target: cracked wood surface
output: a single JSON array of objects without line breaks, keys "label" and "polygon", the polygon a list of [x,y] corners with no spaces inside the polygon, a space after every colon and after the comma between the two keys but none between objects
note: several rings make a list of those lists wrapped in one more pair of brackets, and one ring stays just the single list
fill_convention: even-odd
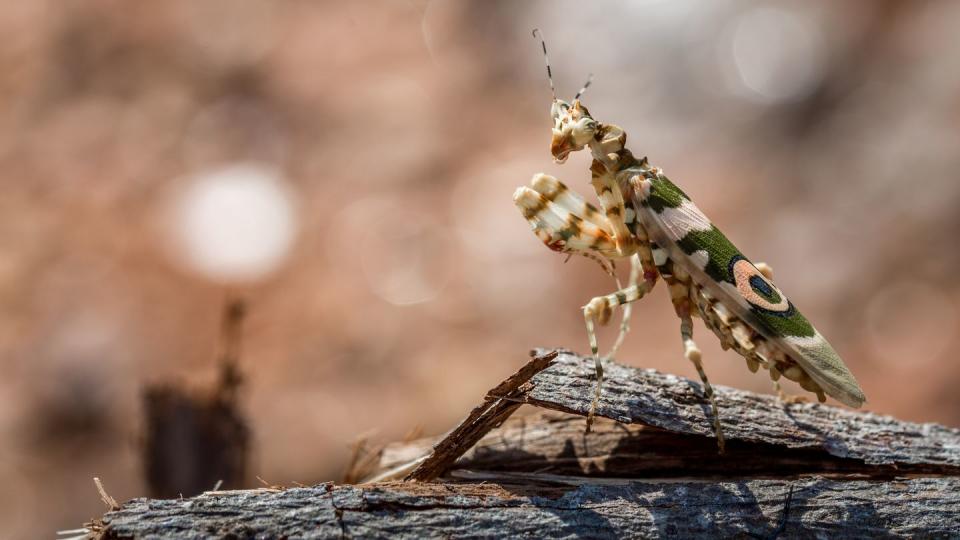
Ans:
[{"label": "cracked wood surface", "polygon": [[[729,440],[771,444],[790,448],[819,449],[839,458],[857,459],[871,465],[890,465],[908,469],[960,472],[960,431],[939,425],[904,422],[891,417],[815,403],[786,404],[774,397],[716,385],[716,396],[725,435]],[[643,424],[680,434],[713,436],[709,406],[703,398],[701,385],[688,379],[655,371],[608,363],[605,367],[604,389],[597,414],[625,424]],[[531,378],[531,390],[524,395],[524,402],[540,407],[581,415],[587,414],[595,382],[592,361],[567,351],[560,351],[552,366]]]},{"label": "cracked wood surface", "polygon": [[[421,478],[444,478],[443,482],[380,482],[356,486],[323,485],[307,488],[211,492],[187,500],[131,500],[90,527],[101,538],[342,537],[620,537],[624,536],[739,537],[951,537],[960,532],[960,431],[941,426],[902,422],[891,418],[816,404],[783,404],[773,397],[716,387],[730,453],[718,456],[700,384],[682,378],[610,363],[595,433],[582,433],[594,383],[592,361],[569,352],[538,350],[532,360],[494,389],[446,437],[391,445],[381,455],[380,468],[423,473]],[[509,417],[523,403],[542,408],[531,416]]]},{"label": "cracked wood surface", "polygon": [[[820,449],[795,449],[769,444],[738,441],[728,446],[726,454],[720,456],[712,439],[694,435],[683,435],[639,424],[621,424],[605,418],[598,418],[591,433],[584,435],[584,417],[553,411],[537,411],[532,414],[512,417],[480,440],[445,471],[445,475],[457,476],[457,471],[530,472],[598,477],[643,478],[693,477],[720,478],[781,477],[806,474],[855,475],[873,478],[889,478],[905,473],[901,468],[888,465],[869,465],[860,460],[835,457]],[[388,444],[381,452],[378,471],[390,470],[428,454],[438,439],[427,438],[409,442]],[[941,467],[929,467],[934,474],[945,473]]]},{"label": "cracked wood surface", "polygon": [[[656,444],[644,446],[647,462],[626,463],[639,477],[645,468],[649,477],[683,474],[687,465],[702,473],[724,472],[728,474],[785,474],[801,472],[863,472],[888,475],[902,473],[960,474],[960,431],[939,425],[904,422],[891,417],[815,403],[784,403],[777,398],[717,385],[715,391],[724,431],[728,441],[728,456],[719,457],[696,445],[697,440],[713,436],[709,405],[703,397],[701,385],[692,380],[651,370],[634,368],[610,362],[606,364],[604,390],[596,414],[628,426],[650,426],[643,434],[633,429],[634,435]],[[526,383],[515,387],[499,402],[512,401],[585,417],[594,393],[594,361],[568,351],[539,349],[532,352],[535,358],[517,373],[535,373]],[[432,480],[448,470],[499,422],[503,422],[515,409],[506,410],[493,421],[478,423],[471,415],[429,453],[407,479]],[[581,446],[606,440],[601,436],[575,437],[575,426],[562,441],[582,441]],[[458,430],[470,428],[470,439],[459,439]],[[549,364],[536,360],[551,357]],[[672,437],[657,437],[659,431]]]},{"label": "cracked wood surface", "polygon": [[581,478],[552,477],[553,485],[531,488],[526,480],[492,475],[486,479],[496,484],[387,483],[374,486],[321,486],[280,490],[211,492],[187,500],[134,500],[103,517],[101,538],[338,538],[505,537],[528,536],[558,538],[672,536],[690,538],[744,537],[765,538],[800,538],[950,537],[960,531],[960,477],[920,478],[891,481],[841,481],[817,476],[792,480],[761,480],[718,482],[610,481],[590,484]]}]

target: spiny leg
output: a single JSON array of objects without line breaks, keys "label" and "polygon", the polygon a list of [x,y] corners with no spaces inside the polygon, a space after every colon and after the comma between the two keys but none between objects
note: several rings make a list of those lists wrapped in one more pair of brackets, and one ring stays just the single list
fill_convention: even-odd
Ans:
[{"label": "spiny leg", "polygon": [[789,396],[785,393],[780,384],[779,381],[771,381],[775,393],[780,401],[787,402]]},{"label": "spiny leg", "polygon": [[792,395],[785,392],[779,382],[780,381],[772,381],[773,388],[779,400],[785,403],[791,404],[800,403],[806,403],[812,400],[806,396],[800,395]]},{"label": "spiny leg", "polygon": [[681,316],[681,336],[683,341],[685,357],[694,364],[704,388],[704,393],[710,404],[714,418],[714,429],[717,439],[717,443],[720,455],[725,452],[725,442],[720,421],[718,406],[717,406],[713,389],[703,368],[701,354],[701,352],[695,343],[692,338],[692,320],[688,311],[685,316]]},{"label": "spiny leg", "polygon": [[597,194],[601,207],[610,226],[610,231],[619,253],[624,256],[634,253],[637,248],[637,238],[630,230],[626,222],[627,214],[623,193],[620,184],[603,163],[595,159],[591,164],[592,184]]},{"label": "spiny leg", "polygon": [[[595,226],[606,233],[611,240],[613,227],[607,218],[594,206],[586,201],[577,193],[552,176],[542,173],[536,173],[530,183],[530,189],[538,193],[548,206],[540,212],[549,211],[562,217],[566,220],[581,220]],[[594,251],[578,250],[566,245],[562,251],[569,253],[581,255],[598,263],[605,273],[614,278],[618,290],[623,288],[615,273],[614,255],[606,244],[591,247]],[[535,208],[544,202],[522,189],[515,194],[515,201],[525,214],[532,213],[530,208]],[[535,216],[528,218],[534,231],[553,238],[564,230],[548,230],[547,220]],[[580,236],[586,238],[595,233],[589,229],[580,231]],[[578,247],[581,239],[573,239],[573,245]],[[545,241],[549,247],[550,241]],[[637,284],[635,279],[631,284]],[[597,253],[602,250],[603,254]]]},{"label": "spiny leg", "polygon": [[514,194],[514,202],[521,211],[537,236],[552,250],[563,252],[593,252],[607,258],[617,257],[616,245],[610,233],[605,229],[577,214],[575,210],[551,200],[536,190],[526,187],[519,187]]},{"label": "spiny leg", "polygon": [[[604,324],[608,321],[613,308],[639,299],[651,289],[659,277],[646,238],[634,237],[625,223],[626,213],[623,198],[616,181],[599,163],[593,163],[594,183],[603,207],[603,214],[554,178],[543,174],[535,175],[531,183],[532,188],[521,187],[514,193],[514,200],[537,235],[550,249],[563,252],[593,253],[609,260],[639,255],[640,269],[631,269],[631,286],[608,296],[594,298],[584,308],[584,315],[597,375],[597,386],[588,417],[587,428],[589,432],[602,390],[603,371],[595,330],[595,321]],[[621,324],[621,333],[625,333],[631,312],[624,310],[625,322]],[[634,285],[641,269],[645,282]]]},{"label": "spiny leg", "polygon": [[591,403],[587,419],[587,425],[586,432],[590,431],[601,394],[603,378],[603,368],[601,359],[598,353],[599,348],[596,333],[596,323],[606,324],[611,316],[613,308],[638,300],[650,291],[656,283],[656,279],[647,279],[642,283],[628,287],[608,295],[595,297],[583,307],[583,313],[592,355],[594,360],[597,380],[595,396]]},{"label": "spiny leg", "polygon": [[[608,354],[603,357],[606,359],[612,359],[622,345],[629,330],[629,324],[632,313],[633,304],[628,302],[623,309],[619,334],[614,344],[611,348]],[[628,287],[632,287],[638,285],[642,267],[640,259],[638,255],[634,255],[631,259],[631,267]],[[618,289],[622,287],[618,284]]]},{"label": "spiny leg", "polygon": [[571,190],[564,184],[554,177],[543,173],[536,173],[530,181],[530,188],[539,193],[546,199],[591,223],[611,233],[612,229],[607,219],[598,208],[587,202],[575,191]]},{"label": "spiny leg", "polygon": [[720,455],[725,452],[725,442],[720,421],[719,411],[715,398],[714,391],[703,368],[702,361],[702,354],[693,339],[693,324],[691,314],[691,296],[694,288],[689,284],[682,286],[678,281],[670,284],[671,299],[674,303],[675,309],[681,321],[680,329],[685,358],[694,364],[704,388],[704,394],[710,403],[714,419],[714,429],[717,439],[717,443]]},{"label": "spiny leg", "polygon": [[[646,241],[635,237],[626,223],[627,213],[623,196],[616,181],[602,164],[595,161],[591,168],[593,175],[592,182],[600,199],[603,212],[583,200],[580,196],[553,177],[542,173],[536,174],[531,181],[531,188],[519,188],[513,197],[542,241],[552,249],[566,251],[579,251],[587,257],[596,258],[592,252],[583,252],[583,243],[588,243],[587,249],[595,251],[612,262],[614,258],[631,257],[631,271],[628,286],[638,285],[641,273],[649,280],[655,273],[652,255]],[[619,334],[612,348],[605,358],[611,358],[620,348],[629,330],[629,321],[632,314],[632,307],[628,305],[623,311]],[[587,224],[596,226],[602,233],[597,233],[585,228]],[[560,228],[557,222],[562,216],[564,227]],[[608,239],[614,243],[613,250],[607,243]],[[622,289],[618,281],[617,288]]]},{"label": "spiny leg", "polygon": [[[592,182],[608,225],[605,229],[610,232],[618,253],[622,256],[631,256],[631,271],[628,286],[637,285],[642,274],[645,280],[655,280],[658,276],[649,242],[642,228],[635,224],[633,230],[628,224],[628,220],[632,221],[637,218],[634,211],[626,206],[622,189],[619,183],[604,163],[596,159],[591,163]],[[610,351],[604,358],[612,358],[620,348],[629,330],[629,323],[632,313],[632,306],[628,303],[623,312],[619,334]]]}]

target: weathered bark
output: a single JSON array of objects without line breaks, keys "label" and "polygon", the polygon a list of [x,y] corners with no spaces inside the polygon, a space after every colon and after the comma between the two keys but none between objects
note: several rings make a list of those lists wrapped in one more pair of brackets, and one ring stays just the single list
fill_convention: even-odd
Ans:
[{"label": "weathered bark", "polygon": [[[630,460],[624,466],[636,472],[630,476],[658,476],[688,474],[687,467],[704,474],[724,473],[728,475],[834,472],[881,474],[927,473],[960,475],[960,431],[938,425],[903,422],[889,417],[813,403],[781,403],[777,398],[715,385],[723,429],[728,441],[726,456],[716,455],[709,406],[702,394],[702,386],[688,379],[611,363],[605,367],[607,376],[597,414],[621,423],[617,429],[633,434],[633,438],[617,436],[613,443],[603,436],[577,436],[575,426],[564,436],[550,435],[552,443],[591,445],[597,443],[643,450],[644,459],[634,459],[626,452],[615,455]],[[593,361],[561,350],[548,369],[539,372],[505,399],[584,416],[594,395]],[[443,473],[451,465],[450,455],[464,455],[478,439],[461,440],[453,433],[438,444],[443,453],[433,452],[407,479],[431,480]],[[538,359],[548,351],[535,351]]]},{"label": "weathered bark", "polygon": [[[870,465],[859,459],[839,458],[821,449],[796,449],[772,444],[739,442],[728,444],[725,455],[718,454],[714,439],[695,435],[685,435],[638,424],[621,424],[605,418],[597,419],[590,434],[584,435],[584,417],[550,411],[512,418],[480,440],[443,473],[456,477],[459,470],[506,472],[548,472],[552,474],[625,478],[706,477],[735,479],[813,474],[841,474],[885,478],[926,470],[933,474],[948,474],[950,469],[934,465],[898,467],[894,465]],[[391,470],[429,454],[437,439],[423,439],[406,443],[393,443],[382,450],[379,471]]]},{"label": "weathered bark", "polygon": [[[773,398],[717,386],[728,453],[718,456],[707,406],[697,383],[677,377],[610,364],[595,431],[584,435],[584,420],[593,392],[592,361],[567,352],[538,351],[534,359],[493,391],[446,437],[388,446],[381,455],[379,478],[443,479],[439,482],[379,482],[356,486],[325,485],[297,489],[212,492],[187,500],[134,500],[107,514],[93,528],[106,538],[184,537],[475,537],[480,536],[597,537],[666,535],[695,538],[736,537],[803,537],[952,536],[960,532],[960,431],[936,425],[905,423],[891,418],[815,404],[784,404]],[[507,419],[522,403],[547,410]]]},{"label": "weathered bark", "polygon": [[[960,431],[935,424],[920,424],[900,421],[890,417],[814,403],[787,404],[770,395],[762,395],[722,386],[715,386],[723,430],[729,440],[774,444],[791,448],[821,449],[836,457],[860,459],[869,464],[929,467],[960,473]],[[710,412],[699,384],[685,378],[611,363],[606,368],[603,397],[598,408],[598,414],[625,424],[640,423],[683,434],[712,436]],[[579,414],[587,413],[594,385],[592,362],[568,352],[561,352],[554,365],[531,380],[533,388],[526,396],[526,402],[541,407]]]},{"label": "weathered bark", "polygon": [[574,538],[671,536],[683,538],[774,537],[870,538],[896,536],[915,537],[954,536],[960,528],[960,478],[923,478],[895,481],[843,481],[817,477],[794,480],[761,480],[718,482],[690,481],[633,481],[590,483],[578,478],[579,484],[531,487],[528,480],[490,475],[487,484],[390,483],[373,486],[323,486],[274,490],[212,492],[187,500],[134,500],[106,516],[103,538],[326,538],[517,537]]}]

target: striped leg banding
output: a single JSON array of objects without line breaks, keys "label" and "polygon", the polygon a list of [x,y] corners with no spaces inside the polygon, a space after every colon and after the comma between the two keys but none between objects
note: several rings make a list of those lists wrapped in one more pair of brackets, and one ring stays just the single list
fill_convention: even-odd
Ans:
[{"label": "striped leg banding", "polygon": [[514,202],[527,220],[536,235],[552,250],[563,252],[595,252],[606,257],[616,257],[616,245],[610,234],[593,223],[572,212],[571,210],[549,200],[540,193],[528,187],[519,187],[514,194]]}]

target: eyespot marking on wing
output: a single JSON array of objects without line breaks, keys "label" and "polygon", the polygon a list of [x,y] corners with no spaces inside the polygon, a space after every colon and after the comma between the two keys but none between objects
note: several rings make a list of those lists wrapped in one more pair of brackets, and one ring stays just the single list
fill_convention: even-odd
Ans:
[{"label": "eyespot marking on wing", "polygon": [[753,264],[741,256],[732,259],[730,273],[733,277],[739,294],[751,305],[769,312],[787,314],[791,309],[791,305],[785,296],[771,283],[761,273]]}]

